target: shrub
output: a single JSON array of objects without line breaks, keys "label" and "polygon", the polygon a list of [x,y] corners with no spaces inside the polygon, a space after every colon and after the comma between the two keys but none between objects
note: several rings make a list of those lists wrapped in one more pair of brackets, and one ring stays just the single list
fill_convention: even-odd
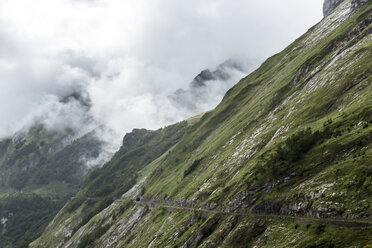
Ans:
[{"label": "shrub", "polygon": [[187,169],[186,170],[184,173],[184,178],[194,171],[199,165],[201,163],[202,159],[203,158],[199,159],[198,159],[193,162],[191,166]]},{"label": "shrub", "polygon": [[319,235],[325,232],[325,225],[324,224],[320,224],[319,226],[318,224],[315,230],[316,235]]},{"label": "shrub", "polygon": [[278,176],[287,171],[289,165],[299,160],[312,148],[318,143],[325,139],[330,138],[333,134],[327,126],[323,131],[317,131],[313,132],[310,128],[300,131],[287,138],[286,141],[275,150],[273,154],[271,154],[267,160],[264,160],[264,167],[269,168],[271,176]]}]

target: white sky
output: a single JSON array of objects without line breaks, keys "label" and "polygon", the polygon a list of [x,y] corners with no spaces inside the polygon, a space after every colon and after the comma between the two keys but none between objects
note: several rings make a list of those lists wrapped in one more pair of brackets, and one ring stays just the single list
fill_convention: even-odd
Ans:
[{"label": "white sky", "polygon": [[[37,118],[50,119],[51,126],[61,122],[81,127],[81,111],[73,106],[66,108],[59,106],[56,96],[60,96],[81,88],[91,98],[93,106],[89,114],[97,123],[104,124],[123,134],[135,127],[156,128],[187,116],[168,106],[162,97],[179,88],[185,88],[194,77],[203,69],[212,68],[230,58],[248,59],[254,64],[280,51],[322,18],[322,0],[135,0],[0,0],[0,137],[8,135]],[[59,115],[70,115],[68,119]]]}]

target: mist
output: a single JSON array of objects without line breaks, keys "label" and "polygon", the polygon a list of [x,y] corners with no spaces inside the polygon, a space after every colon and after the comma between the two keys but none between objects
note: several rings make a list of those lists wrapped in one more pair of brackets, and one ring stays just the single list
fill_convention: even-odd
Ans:
[{"label": "mist", "polygon": [[[215,107],[229,88],[254,69],[268,57],[281,50],[322,18],[322,0],[265,0],[192,0],[188,1],[172,0],[37,0],[1,0],[0,5],[0,76],[1,80],[0,103],[0,137],[8,136],[21,129],[40,123],[51,129],[62,129],[71,128],[81,135],[102,126],[107,130],[98,132],[101,138],[111,144],[110,151],[117,149],[124,134],[135,128],[156,129],[187,118]],[[197,93],[189,84],[204,69],[214,70],[229,58],[239,62],[243,69],[226,68],[229,78],[209,80]],[[178,92],[183,92],[181,101],[175,100]]]}]

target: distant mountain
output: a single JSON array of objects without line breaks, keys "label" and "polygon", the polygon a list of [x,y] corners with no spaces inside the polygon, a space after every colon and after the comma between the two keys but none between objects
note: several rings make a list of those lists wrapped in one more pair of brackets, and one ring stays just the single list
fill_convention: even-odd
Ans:
[{"label": "distant mountain", "polygon": [[241,63],[235,60],[228,60],[218,66],[216,70],[212,71],[208,69],[204,70],[198,75],[197,75],[191,83],[191,88],[207,87],[206,83],[210,81],[215,81],[219,80],[221,81],[225,81],[229,80],[232,76],[233,71],[244,73],[246,72],[246,70]]},{"label": "distant mountain", "polygon": [[[371,247],[372,225],[372,1],[343,0],[331,8],[325,18],[281,52],[269,58],[256,70],[241,80],[226,93],[222,101],[215,109],[185,121],[156,131],[136,130],[126,135],[121,148],[105,166],[90,173],[77,195],[69,200],[37,240],[30,244],[31,248],[48,247],[71,248],[104,247],[260,247],[289,248]],[[227,77],[223,72],[203,71],[192,83],[189,90],[199,89]],[[191,93],[180,92],[180,98]],[[194,104],[185,97],[188,104]]]},{"label": "distant mountain", "polygon": [[252,65],[249,66],[242,62],[230,59],[221,64],[214,70],[206,69],[200,72],[192,81],[187,89],[179,89],[168,97],[175,107],[181,111],[189,113],[200,113],[209,110],[217,105],[221,101],[223,96],[229,88],[230,89],[238,80],[248,74]]},{"label": "distant mountain", "polygon": [[97,159],[101,152],[102,142],[91,132],[77,139],[73,130],[57,131],[46,130],[42,125],[36,125],[29,129],[18,133],[12,137],[0,141],[0,217],[3,221],[0,225],[0,245],[5,248],[8,243],[12,247],[22,247],[37,237],[47,224],[71,196],[75,195],[81,185],[82,179],[89,169],[86,165],[88,161]]},{"label": "distant mountain", "polygon": [[80,182],[80,178],[86,174],[88,170],[85,166],[86,160],[92,160],[98,157],[100,153],[102,143],[95,137],[93,132],[76,139],[72,130],[60,131],[50,131],[46,129],[41,125],[33,126],[27,133],[18,133],[11,138],[6,139],[0,142],[1,152],[0,169],[1,173],[0,178],[0,182],[1,186],[4,190],[27,191],[34,188],[44,187],[54,182],[59,182],[64,184],[69,187],[76,188]]}]

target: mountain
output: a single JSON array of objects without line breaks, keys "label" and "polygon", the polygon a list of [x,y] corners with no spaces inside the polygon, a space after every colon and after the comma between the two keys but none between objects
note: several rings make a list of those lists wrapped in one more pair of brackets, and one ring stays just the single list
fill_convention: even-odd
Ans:
[{"label": "mountain", "polygon": [[206,86],[207,82],[212,81],[220,80],[225,81],[231,78],[232,77],[231,72],[233,70],[244,73],[245,71],[244,66],[240,62],[232,60],[228,60],[218,66],[215,71],[211,71],[208,69],[204,70],[195,77],[191,83],[191,87],[193,88],[204,87]]},{"label": "mountain", "polygon": [[[112,154],[108,151],[106,142],[99,138],[107,132],[102,126],[87,133],[86,128],[94,120],[88,115],[92,104],[88,94],[82,89],[76,89],[73,91],[58,97],[59,103],[64,106],[71,104],[77,105],[85,117],[84,125],[80,129],[75,127],[69,127],[69,123],[56,128],[39,121],[30,128],[19,131],[11,137],[0,140],[0,221],[0,247],[23,247],[38,237],[46,226],[70,198],[80,190],[84,179],[88,172],[94,168],[102,166]],[[203,70],[190,84],[189,89],[185,90],[180,89],[174,95],[168,96],[173,104],[181,111],[193,113],[203,112],[215,105],[222,99],[224,93],[232,86],[233,80],[243,74],[244,68],[243,63],[233,60],[229,60],[218,66],[215,71]],[[118,176],[118,182],[110,176],[119,172],[118,164],[110,163],[113,167],[102,172],[97,178],[89,177],[89,185],[84,188],[88,195],[105,195],[107,202],[111,202],[135,183],[135,175],[132,179],[126,178],[126,183],[122,183],[122,177]],[[159,132],[140,129],[136,129],[124,137],[123,146],[119,153],[124,154],[130,151],[138,155],[133,149],[151,142]],[[157,141],[160,150],[152,149],[145,161],[141,162],[143,157],[131,155],[136,161],[136,165],[140,164],[144,165],[170,148],[168,142],[175,142],[166,138]],[[129,176],[139,168],[126,169],[122,172]],[[102,180],[106,186],[101,193],[95,191],[101,188]],[[130,158],[126,157],[123,163],[127,163]],[[212,96],[216,101],[211,101]],[[182,130],[186,127],[181,125]]]},{"label": "mountain", "polygon": [[72,130],[60,131],[50,131],[46,129],[41,125],[36,125],[29,130],[26,134],[22,133],[18,133],[11,138],[1,141],[0,145],[2,149],[1,155],[0,166],[1,173],[0,177],[1,187],[6,191],[18,191],[20,192],[27,191],[33,188],[48,187],[49,184],[55,181],[62,182],[68,187],[74,188],[79,184],[80,178],[87,173],[88,168],[85,167],[85,162],[82,158],[86,160],[92,160],[97,158],[100,153],[102,143],[94,136],[93,132],[76,139],[75,134]]},{"label": "mountain", "polygon": [[46,226],[63,206],[69,198],[76,194],[81,184],[81,178],[88,172],[87,161],[97,159],[101,152],[102,142],[96,138],[93,131],[81,137],[76,137],[76,133],[71,130],[57,131],[47,130],[42,124],[37,124],[29,129],[18,133],[12,137],[0,141],[0,216],[1,220],[0,229],[0,246],[23,247],[39,236]]},{"label": "mountain", "polygon": [[88,174],[77,196],[70,199],[38,239],[31,243],[30,247],[277,247],[371,247],[372,227],[372,29],[372,1],[342,0],[322,20],[281,52],[269,58],[255,71],[243,79],[227,92],[221,103],[213,110],[191,119],[156,131],[136,130],[125,136],[122,146],[110,162]]},{"label": "mountain", "polygon": [[214,70],[206,69],[200,72],[192,81],[187,89],[179,89],[168,96],[171,102],[178,110],[188,114],[190,116],[207,111],[216,106],[221,100],[226,92],[235,84],[237,80],[244,76],[255,65],[234,59],[230,59],[221,64]]}]

